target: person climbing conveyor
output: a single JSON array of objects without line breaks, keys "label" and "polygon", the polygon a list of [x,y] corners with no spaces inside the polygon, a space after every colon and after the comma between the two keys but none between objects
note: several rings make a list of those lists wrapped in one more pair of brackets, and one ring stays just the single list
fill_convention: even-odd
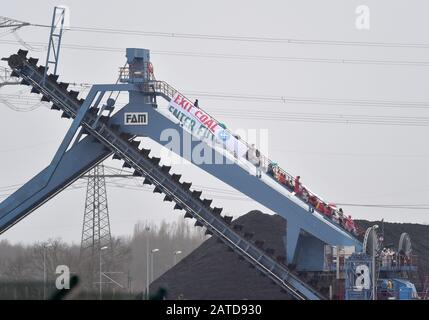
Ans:
[{"label": "person climbing conveyor", "polygon": [[[308,204],[309,208],[308,212],[315,212],[315,211],[329,219],[340,226],[347,231],[355,235],[358,235],[358,228],[351,216],[345,216],[342,208],[337,209],[335,204],[325,202],[316,195],[310,192],[300,181],[300,176],[293,177],[288,175],[279,167],[277,163],[269,162],[266,170],[267,174],[273,177],[277,182],[285,187],[295,194],[301,200]],[[246,154],[246,159],[256,166],[257,177],[261,178],[261,162],[259,150],[256,149],[253,143]]]}]

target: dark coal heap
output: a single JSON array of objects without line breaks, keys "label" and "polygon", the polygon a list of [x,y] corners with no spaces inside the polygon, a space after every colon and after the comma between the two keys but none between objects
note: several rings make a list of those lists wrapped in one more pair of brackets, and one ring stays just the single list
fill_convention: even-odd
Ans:
[{"label": "dark coal heap", "polygon": [[[245,261],[241,260],[237,254],[231,251],[222,243],[212,237],[173,267],[152,283],[150,290],[155,292],[162,288],[166,290],[166,298],[171,300],[182,299],[211,300],[222,300],[265,299],[275,300],[280,299],[288,300],[292,298],[265,276],[252,267]],[[242,225],[244,231],[254,233],[253,240],[264,240],[264,248],[271,248],[275,250],[274,256],[279,255],[284,255],[285,249],[285,243],[286,221],[278,215],[272,215],[264,214],[258,211],[252,211],[234,220],[233,225]],[[393,243],[397,248],[401,232],[406,232],[410,235],[415,253],[419,255],[420,282],[424,283],[424,275],[429,273],[429,226],[414,224],[384,223],[385,237],[385,243]],[[357,221],[364,229],[377,222],[361,221]]]},{"label": "dark coal heap", "polygon": [[[159,288],[165,288],[167,292],[167,299],[201,299],[205,300],[228,299],[291,299],[287,293],[281,292],[280,287],[251,267],[249,263],[239,259],[239,255],[231,251],[222,243],[218,242],[213,236],[173,267],[152,283],[150,290],[155,293]],[[243,231],[254,233],[253,240],[264,240],[264,248],[271,248],[275,250],[275,255],[283,255],[285,251],[283,239],[286,228],[286,222],[281,216],[264,214],[258,211],[252,211],[234,220],[233,224],[243,225]]]}]

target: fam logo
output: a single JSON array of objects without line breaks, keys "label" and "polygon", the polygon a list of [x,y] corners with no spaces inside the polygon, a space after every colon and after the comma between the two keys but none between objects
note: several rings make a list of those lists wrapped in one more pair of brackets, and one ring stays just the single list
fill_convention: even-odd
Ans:
[{"label": "fam logo", "polygon": [[124,124],[127,125],[147,125],[148,123],[148,113],[146,112],[136,112],[132,113],[124,113]]},{"label": "fam logo", "polygon": [[227,141],[230,137],[230,133],[225,130],[221,130],[218,134],[218,138],[223,141]]}]

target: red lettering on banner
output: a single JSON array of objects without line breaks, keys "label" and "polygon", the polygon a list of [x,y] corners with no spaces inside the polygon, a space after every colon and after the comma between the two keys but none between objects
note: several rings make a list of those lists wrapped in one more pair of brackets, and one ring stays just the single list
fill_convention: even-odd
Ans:
[{"label": "red lettering on banner", "polygon": [[179,102],[182,97],[179,95],[177,95],[174,101],[175,104],[179,104]]},{"label": "red lettering on banner", "polygon": [[187,110],[187,104],[188,104],[185,98],[183,97],[182,97],[180,102],[179,105],[180,106],[184,109]]},{"label": "red lettering on banner", "polygon": [[[213,134],[218,124],[215,120],[210,118],[210,116],[209,116],[198,109],[195,110],[194,116],[205,126],[206,126]],[[184,97],[179,94],[178,94],[176,98],[174,99],[174,103],[178,105],[181,108],[187,111],[192,114],[191,110],[193,109],[194,105]]]},{"label": "red lettering on banner", "polygon": [[189,112],[191,112],[192,107],[193,109],[193,104],[184,97],[179,95],[178,95],[174,102],[179,106],[185,110]]},{"label": "red lettering on banner", "polygon": [[214,133],[214,131],[217,126],[217,122],[213,119],[210,118],[210,117],[199,110],[195,112],[195,115],[200,121],[202,123],[212,132]]},{"label": "red lettering on banner", "polygon": [[213,126],[214,120],[212,119],[208,119],[210,120],[206,121],[206,123],[205,123],[207,127],[211,130],[211,129]]}]

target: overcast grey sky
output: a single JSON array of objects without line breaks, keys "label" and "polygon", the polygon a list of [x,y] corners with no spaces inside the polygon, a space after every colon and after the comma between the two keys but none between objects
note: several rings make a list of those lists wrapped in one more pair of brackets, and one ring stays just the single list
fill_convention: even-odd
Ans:
[{"label": "overcast grey sky", "polygon": [[[269,129],[269,156],[292,174],[301,175],[303,183],[330,202],[370,204],[426,204],[429,187],[427,164],[429,153],[427,139],[429,127],[404,125],[404,117],[414,117],[423,122],[429,115],[428,109],[407,107],[393,108],[389,105],[346,105],[286,103],[217,100],[199,97],[201,106],[232,128]],[[429,43],[427,15],[429,4],[423,1],[296,0],[292,1],[116,1],[1,1],[0,15],[34,23],[50,24],[53,7],[62,3],[71,9],[71,27],[92,27],[178,33],[342,41],[389,43]],[[383,100],[416,103],[429,101],[428,83],[429,65],[398,65],[337,63],[302,61],[277,61],[178,56],[153,53],[152,58],[157,79],[164,80],[183,91],[218,92],[246,95],[290,96],[304,98],[362,100]],[[326,45],[227,41],[69,31],[64,34],[63,44],[120,48],[138,47],[161,51],[309,58],[410,61],[428,61],[429,49],[408,47]],[[24,183],[47,165],[71,122],[44,107],[25,113],[11,110],[0,104],[0,190],[1,200],[17,185]],[[85,188],[64,191],[0,237],[15,242],[43,241],[49,238],[60,237],[68,241],[79,242],[85,196]],[[162,196],[145,191],[116,188],[110,182],[108,190],[112,229],[114,235],[130,235],[137,220],[177,220],[178,212],[172,210],[172,204],[161,202]],[[119,67],[124,64],[124,52],[113,52],[63,48],[59,70],[61,81],[96,83],[116,82]],[[252,209],[267,210],[196,168],[182,165],[172,168],[194,184],[229,190],[228,194],[210,189],[206,194],[213,197],[216,204],[236,217]],[[429,222],[429,212],[425,210],[398,210],[343,206],[355,218],[422,223]],[[324,123],[285,121],[284,117],[294,113],[310,113],[314,117],[326,118],[330,114],[336,114],[386,118],[399,117],[399,125]],[[47,42],[49,29],[29,27],[18,31],[20,38],[29,43]],[[370,31],[355,29],[356,7],[363,4],[369,6],[371,15]],[[0,56],[8,56],[23,45],[9,43],[18,40],[14,35],[0,36]],[[20,93],[24,100],[14,102],[22,108],[29,94],[25,87],[0,89],[0,94]],[[46,53],[36,50],[29,54],[44,59]],[[231,111],[242,113],[244,117],[231,117]],[[119,162],[108,161],[108,165],[118,166]]]}]

